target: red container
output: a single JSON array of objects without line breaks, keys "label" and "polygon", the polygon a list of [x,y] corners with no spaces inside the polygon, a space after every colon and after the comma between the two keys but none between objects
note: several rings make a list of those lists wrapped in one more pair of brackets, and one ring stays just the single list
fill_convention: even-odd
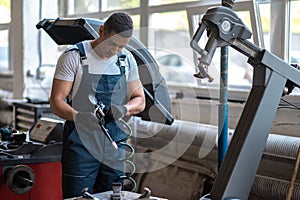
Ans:
[{"label": "red container", "polygon": [[[6,200],[61,200],[62,198],[61,179],[62,175],[61,170],[61,165],[60,161],[52,162],[41,162],[25,164],[21,162],[23,161],[22,159],[20,163],[18,163],[14,160],[16,164],[10,165],[0,165],[0,170],[1,174],[0,179],[0,189],[1,199]],[[23,194],[17,194],[11,191],[7,184],[5,171],[11,168],[20,164],[25,165],[32,169],[35,178],[33,187],[27,192]]]}]

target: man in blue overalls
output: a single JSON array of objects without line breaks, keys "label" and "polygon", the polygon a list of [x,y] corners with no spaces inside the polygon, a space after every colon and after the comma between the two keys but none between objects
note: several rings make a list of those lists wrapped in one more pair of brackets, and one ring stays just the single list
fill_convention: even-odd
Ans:
[{"label": "man in blue overalls", "polygon": [[50,99],[50,104],[52,112],[66,120],[64,132],[64,140],[62,158],[62,171],[63,175],[62,180],[63,198],[68,198],[80,196],[84,188],[88,187],[91,194],[96,187],[98,192],[112,190],[112,182],[123,182],[118,178],[124,174],[124,163],[118,161],[126,154],[124,148],[114,149],[111,143],[104,135],[93,112],[95,106],[91,103],[90,99],[96,99],[97,103],[103,103],[105,107],[103,109],[106,128],[114,141],[120,140],[124,137],[125,133],[119,119],[126,116],[130,116],[141,112],[145,107],[145,99],[142,85],[140,81],[136,62],[130,52],[123,48],[126,46],[131,38],[133,29],[132,20],[129,15],[123,12],[118,12],[112,14],[99,29],[99,36],[96,40],[84,41],[71,47],[65,52],[59,58],[54,76]]}]

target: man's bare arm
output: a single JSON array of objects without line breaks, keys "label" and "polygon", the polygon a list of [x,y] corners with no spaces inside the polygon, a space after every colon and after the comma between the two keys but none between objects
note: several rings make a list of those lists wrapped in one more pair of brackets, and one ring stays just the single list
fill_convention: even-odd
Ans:
[{"label": "man's bare arm", "polygon": [[64,119],[73,121],[74,117],[77,112],[71,106],[67,104],[66,99],[66,98],[71,90],[73,83],[73,82],[56,79],[54,77],[53,81],[51,93],[50,98],[50,107],[52,112],[60,117]]},{"label": "man's bare arm", "polygon": [[130,100],[125,106],[127,109],[126,117],[127,116],[129,116],[137,114],[143,111],[145,107],[145,97],[142,84],[141,84],[140,80],[134,80],[136,81],[129,82],[127,85],[127,95],[129,96]]}]

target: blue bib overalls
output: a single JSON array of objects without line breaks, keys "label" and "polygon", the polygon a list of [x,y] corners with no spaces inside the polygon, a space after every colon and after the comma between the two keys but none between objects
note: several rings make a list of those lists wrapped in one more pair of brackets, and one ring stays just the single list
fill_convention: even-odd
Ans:
[{"label": "blue bib overalls", "polygon": [[[123,182],[118,178],[124,174],[125,164],[119,160],[125,158],[125,149],[124,145],[120,145],[118,150],[114,149],[109,141],[105,136],[101,130],[90,130],[79,122],[66,121],[65,125],[64,134],[64,140],[62,158],[62,171],[63,175],[62,180],[63,197],[66,198],[81,196],[83,188],[88,187],[91,194],[94,190],[97,192],[102,192],[112,190],[112,182]],[[98,102],[101,102],[105,105],[113,104],[124,105],[126,98],[126,91],[127,85],[125,75],[125,66],[120,66],[120,75],[89,74],[88,65],[83,65],[83,72],[81,81],[78,90],[76,94],[70,103],[74,109],[80,112],[93,112],[95,106],[89,102],[89,95],[95,96]],[[105,124],[107,129],[114,141],[118,141],[127,137],[123,129],[122,124],[118,121],[113,121]]]}]

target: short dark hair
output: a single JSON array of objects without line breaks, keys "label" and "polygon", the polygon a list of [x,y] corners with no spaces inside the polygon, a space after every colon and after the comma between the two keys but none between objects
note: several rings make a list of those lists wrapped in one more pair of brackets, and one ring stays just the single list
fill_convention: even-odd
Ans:
[{"label": "short dark hair", "polygon": [[122,12],[114,12],[116,13],[112,13],[104,23],[104,29],[105,33],[111,33],[113,30],[116,34],[120,34],[122,37],[127,38],[131,37],[132,36],[133,28],[133,23],[131,18],[128,13]]}]

